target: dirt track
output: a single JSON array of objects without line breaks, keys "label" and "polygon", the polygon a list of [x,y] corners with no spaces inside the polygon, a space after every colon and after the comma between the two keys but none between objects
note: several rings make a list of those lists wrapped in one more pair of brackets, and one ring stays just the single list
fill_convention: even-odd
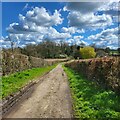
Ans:
[{"label": "dirt track", "polygon": [[58,66],[45,76],[43,82],[38,84],[31,96],[29,98],[22,102],[6,116],[8,118],[71,118],[72,116],[72,108],[70,92],[68,84],[67,77],[64,71],[63,70],[61,65],[59,64]]}]

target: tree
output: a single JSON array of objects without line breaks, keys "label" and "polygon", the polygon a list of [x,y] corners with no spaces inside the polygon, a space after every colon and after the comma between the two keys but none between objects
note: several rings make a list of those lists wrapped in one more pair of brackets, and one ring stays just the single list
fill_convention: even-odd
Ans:
[{"label": "tree", "polygon": [[119,54],[120,54],[120,48],[117,49]]},{"label": "tree", "polygon": [[105,48],[105,52],[109,54],[110,53],[110,49],[111,48],[107,47]]},{"label": "tree", "polygon": [[96,55],[96,53],[93,47],[87,46],[88,47],[80,48],[80,53],[83,59],[94,58]]}]

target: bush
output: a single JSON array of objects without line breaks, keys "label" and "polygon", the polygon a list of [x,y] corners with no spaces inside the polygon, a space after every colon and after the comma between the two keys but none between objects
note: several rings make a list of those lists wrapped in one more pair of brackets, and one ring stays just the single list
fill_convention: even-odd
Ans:
[{"label": "bush", "polygon": [[120,96],[119,96],[114,92],[110,90],[103,89],[103,87],[98,86],[93,82],[89,80],[89,81],[83,77],[83,75],[77,73],[73,70],[69,68],[63,66],[64,69],[68,77],[70,88],[70,89],[72,93],[72,100],[74,113],[74,117],[79,119],[82,120],[112,120],[112,119],[116,120],[120,120]]},{"label": "bush", "polygon": [[80,53],[83,59],[94,58],[95,58],[96,54],[94,48],[89,46],[82,48],[80,48]]},{"label": "bush", "polygon": [[3,72],[2,74],[3,76],[6,75],[21,71],[32,68],[41,67],[48,66],[52,65],[56,63],[65,61],[67,59],[59,59],[61,60],[57,59],[49,60],[49,59],[47,60],[40,58],[29,56],[24,55],[22,54],[18,54],[14,53],[14,54],[8,51],[9,52],[3,52],[2,55],[2,72]]},{"label": "bush", "polygon": [[74,61],[69,62],[65,65],[67,66],[78,72],[82,74],[88,79],[94,81],[98,84],[99,84],[104,87],[108,89],[111,89],[115,91],[120,94],[120,75],[119,77],[120,73],[120,62],[119,57],[103,57],[105,58],[100,58],[84,60]]}]

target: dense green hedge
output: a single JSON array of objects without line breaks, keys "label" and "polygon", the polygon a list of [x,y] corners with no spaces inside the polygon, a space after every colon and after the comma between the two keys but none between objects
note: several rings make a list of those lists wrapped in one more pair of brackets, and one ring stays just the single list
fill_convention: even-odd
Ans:
[{"label": "dense green hedge", "polygon": [[118,57],[108,57],[106,58],[91,59],[85,60],[77,60],[66,63],[65,67],[66,66],[67,66],[77,71],[78,72],[83,74],[87,79],[97,82],[97,83],[102,85],[104,87],[108,89],[111,89],[117,92],[118,93],[120,93],[120,58]]}]

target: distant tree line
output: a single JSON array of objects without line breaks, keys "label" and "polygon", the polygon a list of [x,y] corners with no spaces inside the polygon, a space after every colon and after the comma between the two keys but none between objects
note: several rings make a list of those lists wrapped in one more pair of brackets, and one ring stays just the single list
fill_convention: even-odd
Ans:
[{"label": "distant tree line", "polygon": [[[69,57],[77,59],[77,58],[81,59],[83,53],[80,52],[80,48],[84,48],[85,46],[86,45],[82,43],[78,46],[79,45],[70,45],[67,43],[63,42],[57,43],[52,41],[46,40],[45,41],[35,45],[31,44],[29,44],[22,48],[18,47],[19,48],[14,48],[14,51],[13,50],[13,48],[7,49],[3,49],[3,51],[9,51],[14,52],[21,54],[26,54],[24,55],[31,56],[45,59],[48,58],[64,58]],[[108,47],[104,48],[105,49],[101,48],[97,48],[95,45],[91,45],[92,49],[93,48],[95,49],[91,51],[95,51],[96,53],[91,52],[95,55],[92,55],[96,57],[101,57],[111,55],[114,53],[120,53],[120,48],[117,49],[119,50],[112,50]],[[87,53],[87,50],[85,50],[88,55],[88,52],[90,52],[88,48],[87,47],[88,51]]]},{"label": "distant tree line", "polygon": [[[63,42],[57,43],[52,41],[46,40],[45,41],[35,45],[31,44],[29,44],[22,48],[20,47],[14,48],[14,50],[13,52],[13,48],[5,49],[2,50],[4,51],[8,51],[20,54],[24,54],[28,56],[31,56],[41,58],[62,58],[71,57],[75,58],[80,57],[80,50],[79,52],[80,47],[76,45],[70,45],[67,43]],[[83,46],[83,44],[80,45]]]}]

